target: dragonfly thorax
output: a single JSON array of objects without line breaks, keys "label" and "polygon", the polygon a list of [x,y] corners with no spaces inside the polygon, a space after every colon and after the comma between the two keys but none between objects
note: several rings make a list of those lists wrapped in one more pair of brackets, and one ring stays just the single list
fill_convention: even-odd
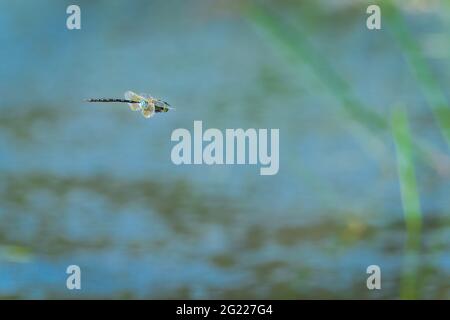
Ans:
[{"label": "dragonfly thorax", "polygon": [[141,100],[139,103],[140,108],[142,109],[146,109],[148,106],[148,101],[146,100]]}]

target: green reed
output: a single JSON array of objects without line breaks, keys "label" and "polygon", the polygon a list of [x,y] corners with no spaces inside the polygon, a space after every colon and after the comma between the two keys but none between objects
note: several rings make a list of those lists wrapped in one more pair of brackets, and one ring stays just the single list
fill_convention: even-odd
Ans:
[{"label": "green reed", "polygon": [[406,226],[406,248],[404,265],[404,269],[401,281],[400,298],[411,299],[417,298],[418,292],[417,276],[419,264],[420,243],[422,224],[422,216],[414,163],[414,150],[406,111],[402,108],[398,107],[394,109],[392,117],[392,132],[396,148],[397,160],[397,168],[400,186],[401,198]]}]

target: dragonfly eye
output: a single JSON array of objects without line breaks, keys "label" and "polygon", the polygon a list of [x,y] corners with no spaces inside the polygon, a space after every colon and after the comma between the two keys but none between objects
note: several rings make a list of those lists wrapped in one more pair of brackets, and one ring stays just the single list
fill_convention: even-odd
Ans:
[{"label": "dragonfly eye", "polygon": [[170,108],[169,109],[169,104],[166,102],[162,100],[159,100],[155,101],[155,106],[161,109],[160,113],[161,112],[168,112]]}]

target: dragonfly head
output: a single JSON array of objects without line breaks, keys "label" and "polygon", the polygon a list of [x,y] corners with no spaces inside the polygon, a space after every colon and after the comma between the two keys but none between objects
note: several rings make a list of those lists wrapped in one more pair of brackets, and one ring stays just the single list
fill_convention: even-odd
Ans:
[{"label": "dragonfly head", "polygon": [[167,112],[171,109],[172,109],[168,103],[162,100],[156,100],[155,102],[155,106],[156,106],[158,110],[159,108],[159,112]]}]

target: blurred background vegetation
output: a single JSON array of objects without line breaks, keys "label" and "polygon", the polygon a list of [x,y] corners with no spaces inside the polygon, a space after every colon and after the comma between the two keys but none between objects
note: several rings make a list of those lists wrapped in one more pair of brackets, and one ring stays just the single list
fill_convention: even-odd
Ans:
[{"label": "blurred background vegetation", "polygon": [[[401,298],[450,299],[450,154],[450,113],[448,88],[450,83],[450,6],[448,1],[346,1],[342,0],[298,1],[78,1],[82,16],[82,30],[67,31],[65,11],[70,1],[0,1],[1,80],[0,99],[0,298]],[[261,176],[255,166],[174,166],[170,159],[170,132],[179,127],[191,129],[194,120],[202,120],[205,128],[280,128],[280,172],[275,176]],[[177,110],[148,120],[128,111],[126,106],[86,104],[83,99],[93,97],[121,97],[126,90],[151,93],[172,103]],[[68,291],[65,286],[67,265],[78,264],[82,271],[82,291]],[[382,269],[382,290],[369,291],[366,287],[366,268],[373,263]],[[366,29],[367,5],[379,4],[382,11],[382,31]]]}]

